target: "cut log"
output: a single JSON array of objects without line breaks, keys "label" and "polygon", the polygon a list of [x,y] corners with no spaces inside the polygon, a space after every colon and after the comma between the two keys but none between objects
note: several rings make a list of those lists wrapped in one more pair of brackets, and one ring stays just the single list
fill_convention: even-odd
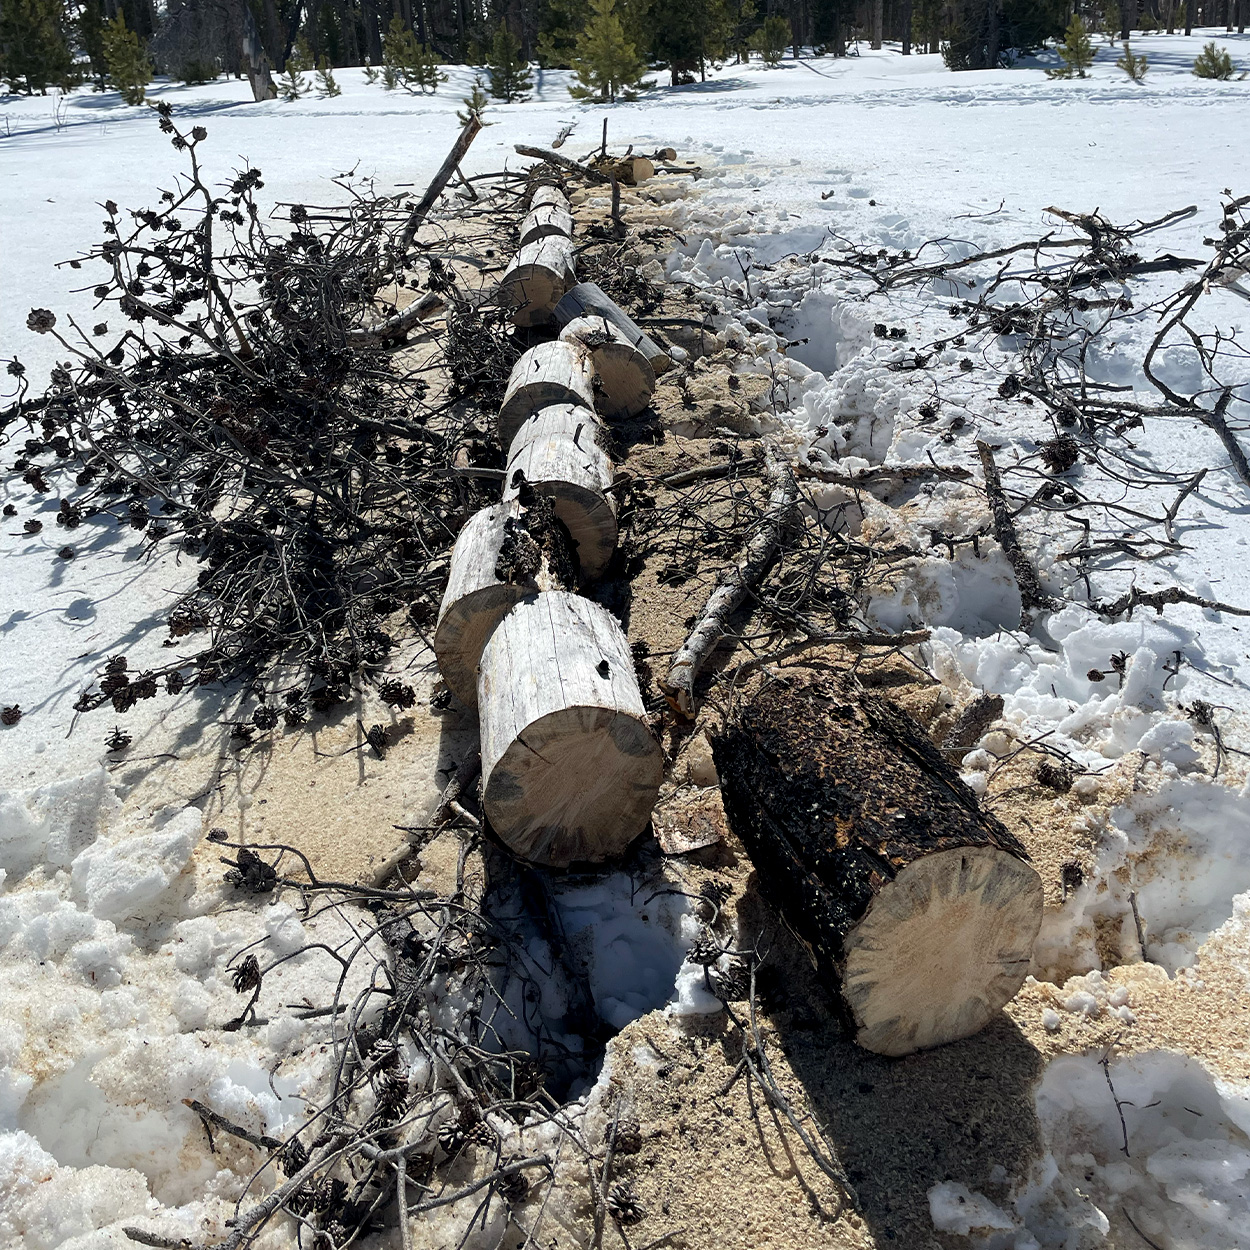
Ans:
[{"label": "cut log", "polygon": [[593,409],[594,401],[593,383],[594,365],[590,353],[578,345],[556,341],[531,347],[518,359],[511,372],[497,421],[497,435],[501,449],[509,449],[521,425],[531,414],[551,404],[571,404]]},{"label": "cut log", "polygon": [[447,583],[432,644],[442,678],[454,695],[470,707],[476,703],[479,662],[485,642],[502,617],[516,604],[541,592],[574,584],[571,552],[558,550],[563,537],[557,527],[544,523],[547,509],[528,510],[515,500],[481,509],[464,525],[453,548]]},{"label": "cut log", "polygon": [[610,420],[629,418],[643,411],[650,403],[655,383],[655,373],[644,352],[631,341],[627,334],[614,323],[599,315],[578,318],[568,323],[560,333],[560,340],[581,344],[591,352],[599,382],[596,398],[597,407]]},{"label": "cut log", "polygon": [[553,591],[522,602],[503,619],[491,635],[482,655],[478,694],[481,736],[484,811],[497,835],[517,854],[535,863],[562,867],[577,861],[599,861],[620,853],[646,828],[662,777],[664,753],[648,727],[629,646],[617,620],[604,608],[576,595]]},{"label": "cut log", "polygon": [[615,499],[610,493],[612,465],[600,442],[602,426],[594,413],[585,407],[561,404],[545,406],[525,421],[512,441],[505,476],[503,499],[528,499],[529,490],[551,499],[555,514],[569,532],[584,580],[594,580],[602,575],[615,550],[618,532]]},{"label": "cut log", "polygon": [[657,377],[672,367],[670,358],[596,283],[585,282],[575,285],[563,296],[555,310],[555,321],[562,327],[577,319],[588,315],[605,318],[624,332],[629,341],[642,351]]},{"label": "cut log", "polygon": [[555,308],[563,296],[576,281],[573,250],[570,239],[557,235],[550,235],[522,246],[505,271],[500,283],[499,294],[501,304],[510,310],[511,319],[517,326],[528,327],[545,324],[551,320]]},{"label": "cut log", "polygon": [[776,907],[836,985],[862,1047],[895,1056],[969,1036],[983,1027],[1020,989],[1042,917],[1042,886],[1024,848],[996,818],[980,810],[974,795],[908,714],[885,698],[859,693],[837,679],[797,678],[765,682],[712,744],[729,822],[754,861],[763,894]]},{"label": "cut log", "polygon": [[572,217],[568,210],[554,205],[542,205],[531,210],[524,219],[520,228],[519,244],[523,247],[540,239],[552,236],[571,238],[573,227]]},{"label": "cut log", "polygon": [[535,187],[530,194],[527,208],[531,210],[545,206],[554,206],[562,209],[567,212],[570,208],[570,204],[566,194],[560,187],[549,184],[543,184]]}]

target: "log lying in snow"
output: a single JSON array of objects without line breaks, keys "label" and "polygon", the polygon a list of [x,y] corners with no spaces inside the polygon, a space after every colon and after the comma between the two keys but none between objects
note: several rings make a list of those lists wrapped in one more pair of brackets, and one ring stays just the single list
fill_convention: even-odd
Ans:
[{"label": "log lying in snow", "polygon": [[585,282],[572,287],[562,298],[555,309],[555,320],[562,327],[581,317],[594,316],[604,318],[616,325],[643,354],[658,377],[671,367],[671,359],[596,283]]},{"label": "log lying in snow", "polygon": [[523,247],[540,239],[550,236],[568,238],[572,236],[573,224],[572,217],[567,209],[550,204],[533,207],[524,219],[520,228],[519,245]]},{"label": "log lying in snow", "polygon": [[628,643],[615,618],[602,607],[574,594],[553,591],[522,602],[503,619],[492,634],[482,655],[478,694],[481,739],[484,810],[496,833],[515,853],[537,863],[563,867],[574,861],[598,861],[619,853],[647,826],[662,777],[663,751],[648,729]]},{"label": "log lying in snow", "polygon": [[479,660],[487,639],[502,617],[516,604],[541,592],[572,584],[573,565],[570,552],[557,550],[562,538],[558,527],[546,524],[545,510],[528,510],[516,501],[490,506],[476,513],[462,528],[452,552],[447,583],[432,644],[443,680],[455,696],[471,707],[476,703]]},{"label": "log lying in snow", "polygon": [[531,490],[551,499],[556,517],[564,524],[573,543],[583,578],[591,580],[601,577],[616,547],[618,529],[614,497],[609,493],[612,480],[612,466],[598,439],[602,428],[596,415],[587,408],[566,404],[545,406],[525,421],[512,441],[505,476],[503,499],[526,498]]},{"label": "log lying in snow", "polygon": [[650,403],[655,383],[655,373],[644,352],[632,343],[626,333],[604,317],[595,315],[578,318],[568,323],[560,333],[560,339],[566,342],[578,343],[590,350],[600,383],[597,395],[597,404],[601,412],[610,419],[630,418],[643,411]]},{"label": "log lying in snow", "polygon": [[573,247],[570,239],[557,235],[550,235],[522,247],[507,268],[500,284],[500,300],[511,312],[512,319],[517,326],[526,327],[544,324],[550,321],[556,306],[565,294],[576,282]]},{"label": "log lying in snow", "polygon": [[528,350],[518,359],[511,372],[497,421],[497,434],[500,447],[509,449],[522,423],[532,414],[550,404],[571,404],[593,409],[594,399],[593,383],[594,365],[590,353],[578,345],[556,341],[536,345]]},{"label": "log lying in snow", "polygon": [[1042,913],[1042,885],[1023,847],[997,819],[979,809],[975,797],[911,718],[898,706],[879,696],[858,693],[838,681],[801,678],[769,682],[738,712],[712,747],[730,823],[752,857],[764,893],[835,980],[861,1045],[880,1054],[900,1055],[968,1036],[980,1029],[1014,996],[1026,976]]}]

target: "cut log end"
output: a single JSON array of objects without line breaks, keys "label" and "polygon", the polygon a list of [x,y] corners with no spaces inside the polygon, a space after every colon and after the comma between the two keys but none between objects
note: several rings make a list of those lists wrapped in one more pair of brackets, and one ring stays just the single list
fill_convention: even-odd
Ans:
[{"label": "cut log end", "polygon": [[582,706],[560,709],[529,725],[492,767],[483,798],[493,825],[506,828],[508,845],[519,855],[533,862],[558,867],[581,861],[597,861],[619,854],[646,827],[662,776],[662,754],[654,738],[637,718],[605,707]]},{"label": "cut log end", "polygon": [[970,1036],[980,1030],[1017,992],[1025,979],[1042,916],[1042,884],[1036,871],[1017,857],[992,846],[971,846],[937,852],[910,863],[877,894],[865,916],[846,938],[842,994],[858,1026],[857,1042],[868,1050],[896,1057]]}]

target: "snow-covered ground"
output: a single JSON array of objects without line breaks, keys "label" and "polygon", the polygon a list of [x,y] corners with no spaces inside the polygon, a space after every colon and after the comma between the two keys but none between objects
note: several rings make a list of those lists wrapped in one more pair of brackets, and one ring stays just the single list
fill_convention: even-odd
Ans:
[{"label": "snow-covered ground", "polygon": [[[1196,257],[1219,222],[1219,192],[1246,193],[1250,82],[1204,83],[1188,73],[1194,54],[1212,36],[1250,69],[1250,39],[1218,31],[1134,41],[1152,60],[1145,84],[1132,85],[1104,46],[1088,81],[1049,81],[1036,60],[994,73],[951,75],[937,57],[868,52],[856,58],[726,67],[698,86],[656,90],[610,110],[573,104],[562,73],[540,75],[530,103],[495,107],[463,166],[467,174],[518,165],[514,143],[548,144],[564,122],[578,123],[565,152],[595,148],[606,113],[612,145],[672,146],[706,171],[671,207],[682,236],[667,269],[709,304],[721,335],[782,376],[784,420],[824,463],[950,461],[952,418],[964,419],[959,451],[978,433],[995,441],[1001,462],[1035,452],[1049,425],[994,391],[1010,357],[991,341],[977,353],[985,373],[963,375],[954,351],[923,374],[891,371],[896,346],[873,338],[874,322],[889,319],[919,345],[942,333],[946,301],[910,295],[887,304],[810,257],[845,239],[867,248],[914,249],[931,237],[957,238],[967,250],[1010,244],[1057,226],[1048,206],[1144,221],[1192,203],[1198,214],[1150,237],[1150,247]],[[165,1235],[197,1236],[207,1201],[239,1194],[229,1155],[209,1155],[198,1119],[179,1102],[195,1097],[253,1128],[279,1134],[302,1113],[301,1094],[317,1080],[318,1023],[279,1018],[264,1029],[198,1038],[196,1030],[238,1010],[225,963],[254,940],[275,956],[304,941],[304,925],[288,906],[223,907],[222,887],[195,868],[204,823],[195,804],[127,806],[128,784],[104,769],[100,725],[73,726],[72,703],[107,654],[157,654],[161,608],[187,571],[167,559],[145,563],[129,532],[96,534],[79,560],[59,562],[55,503],[7,480],[0,492],[20,513],[0,527],[0,703],[23,707],[23,720],[0,731],[0,1247],[130,1245],[115,1227],[160,1206],[179,1209]],[[1239,756],[1211,780],[1211,744],[1179,707],[1199,697],[1217,705],[1228,742],[1250,747],[1250,621],[1184,606],[1110,625],[1074,604],[1023,637],[1011,570],[992,546],[951,559],[928,555],[929,529],[959,530],[963,487],[898,497],[862,523],[888,524],[917,554],[906,575],[872,601],[874,625],[934,628],[929,661],[953,691],[1002,694],[1005,720],[1024,738],[1045,734],[1084,768],[1093,869],[1047,917],[1034,973],[1055,982],[1102,967],[1111,930],[1124,962],[1140,956],[1133,909],[1146,918],[1146,953],[1171,973],[1200,976],[1214,949],[1250,994],[1250,788]],[[1193,1059],[1164,1053],[1114,1060],[1105,1075],[1093,1054],[1054,1060],[1036,1095],[1045,1156],[1036,1173],[993,1201],[954,1180],[930,1196],[936,1228],[995,1247],[1112,1245],[1123,1211],[1153,1240],[1171,1247],[1245,1246],[1250,1225],[1250,1069],[1212,1074]],[[0,357],[19,356],[39,381],[53,364],[50,341],[24,329],[30,307],[90,315],[92,274],[53,266],[99,239],[103,200],[140,208],[176,177],[180,162],[146,110],[123,106],[114,94],[0,100]],[[424,186],[450,145],[472,73],[455,66],[435,97],[410,97],[366,84],[358,71],[340,71],[341,98],[251,104],[244,81],[152,90],[209,129],[205,155],[224,180],[236,165],[260,167],[273,202],[333,203],[332,176],[352,170],[385,186]],[[1250,607],[1250,501],[1212,433],[1164,423],[1133,434],[1143,462],[1181,474],[1211,469],[1176,521],[1185,548],[1135,571],[1142,586],[1174,584],[1225,602]],[[645,930],[632,918],[625,884],[567,897],[566,920],[605,970],[633,950],[629,983],[600,981],[600,1013],[615,1027],[673,997],[681,1011],[704,1008],[680,959],[693,934],[684,912]],[[204,706],[163,711],[151,700],[128,717],[143,754],[196,751]],[[1141,321],[1094,367],[1104,381],[1146,388],[1137,367],[1149,325]],[[1076,1017],[1133,1010],[1128,996],[1082,976],[1061,1004]],[[1040,536],[1040,572],[1050,591],[1069,590],[1058,536]],[[1008,739],[999,731],[964,762],[970,782],[984,787]],[[1216,294],[1210,316],[1250,334],[1250,302]],[[272,1001],[298,1002],[316,966],[291,964]],[[1134,1148],[1123,1154],[1104,1076],[1114,1079]],[[1119,767],[1132,784],[1099,808],[1100,779]],[[1091,682],[1118,652],[1128,655],[1123,682]],[[934,427],[914,419],[937,386],[942,408]],[[1143,491],[1131,506],[1157,513],[1171,498]],[[1122,571],[1094,587],[1104,597],[1128,588]],[[1164,275],[1134,289],[1148,297],[1174,280]],[[20,520],[39,513],[43,533],[22,534]]]}]

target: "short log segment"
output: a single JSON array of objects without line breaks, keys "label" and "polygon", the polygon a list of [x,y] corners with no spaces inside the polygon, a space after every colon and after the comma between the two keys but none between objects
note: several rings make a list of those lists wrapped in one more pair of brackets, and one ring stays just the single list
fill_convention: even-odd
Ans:
[{"label": "short log segment", "polygon": [[576,282],[573,247],[569,238],[553,234],[538,239],[521,247],[505,272],[500,284],[500,301],[510,309],[513,322],[523,328],[549,323],[555,308],[565,294]]},{"label": "short log segment", "polygon": [[639,348],[658,377],[671,367],[671,360],[665,351],[657,344],[595,283],[585,282],[572,287],[562,298],[555,309],[555,319],[561,328],[580,318],[588,316],[606,318],[622,331],[630,343]]},{"label": "short log segment", "polygon": [[764,893],[835,981],[862,1047],[892,1057],[969,1036],[982,1028],[1020,989],[1042,917],[1042,885],[1023,847],[996,818],[980,810],[975,797],[910,716],[885,698],[856,692],[836,681],[800,678],[768,682],[748,701],[713,745],[730,825],[751,854]]},{"label": "short log segment", "polygon": [[594,407],[594,364],[589,351],[577,344],[556,341],[536,345],[523,353],[512,369],[497,421],[498,443],[505,451],[509,449],[522,423],[534,413],[551,404],[571,404],[585,408]]},{"label": "short log segment", "polygon": [[583,579],[594,580],[603,574],[615,550],[618,532],[615,502],[611,493],[612,465],[600,442],[602,427],[596,415],[587,408],[565,404],[550,405],[533,414],[520,428],[512,442],[505,474],[503,500],[527,499],[530,490],[551,499],[556,517],[565,525],[573,544]]},{"label": "short log segment", "polygon": [[453,549],[447,583],[432,644],[441,676],[454,695],[470,707],[476,704],[479,661],[487,639],[504,615],[518,603],[543,591],[573,585],[571,553],[559,550],[563,536],[558,526],[551,525],[545,509],[527,509],[516,499],[479,510],[462,528]]},{"label": "short log segment", "polygon": [[523,247],[540,239],[550,236],[569,238],[572,234],[573,224],[572,217],[567,209],[554,205],[547,204],[533,208],[523,220],[520,229],[519,244]]},{"label": "short log segment", "polygon": [[628,643],[616,619],[603,607],[570,593],[552,592],[522,602],[506,615],[491,635],[482,656],[478,692],[481,738],[484,811],[497,835],[518,855],[537,863],[561,867],[578,861],[599,861],[622,852],[647,826],[663,775],[663,751],[648,728]]},{"label": "short log segment", "polygon": [[582,345],[591,352],[599,382],[597,401],[599,409],[610,420],[623,419],[635,416],[649,405],[655,384],[655,373],[644,352],[632,342],[626,333],[612,322],[599,315],[580,317],[568,323],[560,333],[561,340]]}]

